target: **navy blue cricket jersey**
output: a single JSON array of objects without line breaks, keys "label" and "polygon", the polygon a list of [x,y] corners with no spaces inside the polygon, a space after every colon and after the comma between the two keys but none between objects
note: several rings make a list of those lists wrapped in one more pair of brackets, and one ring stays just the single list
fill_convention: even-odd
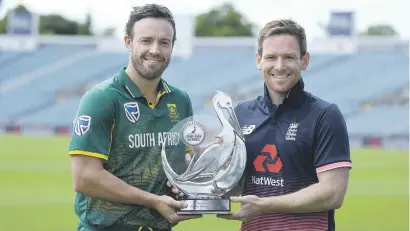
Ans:
[{"label": "navy blue cricket jersey", "polygon": [[[265,94],[255,99],[238,104],[235,109],[240,124],[246,140],[246,147],[248,154],[248,158],[242,191],[242,195],[256,195],[260,197],[278,196],[294,192],[319,182],[316,173],[340,167],[351,167],[349,140],[345,120],[337,105],[329,103],[305,91],[302,78],[290,91],[280,106],[272,105],[265,85]],[[334,211],[300,214],[282,214],[274,213],[262,215],[242,224],[241,231],[291,231],[304,230],[331,231],[335,230]]]}]

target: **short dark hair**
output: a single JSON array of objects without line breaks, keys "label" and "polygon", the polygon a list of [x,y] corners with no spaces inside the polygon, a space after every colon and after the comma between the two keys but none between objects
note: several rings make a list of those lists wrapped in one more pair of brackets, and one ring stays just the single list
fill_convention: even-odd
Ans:
[{"label": "short dark hair", "polygon": [[300,49],[301,57],[305,55],[307,51],[307,44],[305,30],[304,28],[294,21],[289,19],[283,19],[279,20],[275,20],[267,23],[262,29],[259,34],[258,39],[258,53],[262,55],[262,45],[264,40],[269,37],[275,35],[286,34],[294,36],[298,39]]},{"label": "short dark hair", "polygon": [[147,4],[143,6],[141,6],[133,7],[128,20],[126,24],[125,31],[127,35],[131,38],[133,38],[133,27],[135,23],[136,22],[142,19],[147,18],[159,18],[166,19],[171,25],[173,29],[174,33],[172,41],[173,46],[176,40],[176,30],[174,18],[172,12],[166,7],[161,5],[155,4]]}]

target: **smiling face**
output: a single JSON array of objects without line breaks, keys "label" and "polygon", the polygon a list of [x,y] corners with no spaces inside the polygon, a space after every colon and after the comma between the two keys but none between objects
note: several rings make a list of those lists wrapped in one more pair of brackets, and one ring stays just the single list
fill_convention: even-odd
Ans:
[{"label": "smiling face", "polygon": [[267,37],[262,41],[260,52],[257,52],[256,58],[258,69],[261,69],[265,83],[270,91],[273,91],[280,94],[284,94],[290,90],[300,79],[302,71],[306,70],[309,62],[309,53],[305,52],[305,56],[301,57],[301,51],[297,37],[295,36],[283,33],[284,34],[275,34]]},{"label": "smiling face", "polygon": [[166,19],[160,18],[153,18],[147,17],[135,22],[131,37],[127,35],[125,37],[125,41],[127,46],[131,52],[130,57],[132,65],[140,77],[149,80],[153,80],[161,77],[162,74],[168,66],[170,62],[173,45],[174,30],[171,24]]}]

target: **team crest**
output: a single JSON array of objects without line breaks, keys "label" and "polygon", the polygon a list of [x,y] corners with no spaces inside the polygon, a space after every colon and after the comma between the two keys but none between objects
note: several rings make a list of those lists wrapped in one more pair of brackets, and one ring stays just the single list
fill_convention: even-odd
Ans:
[{"label": "team crest", "polygon": [[126,116],[129,121],[134,124],[135,123],[139,120],[140,116],[140,112],[139,107],[137,102],[128,102],[130,103],[125,103],[124,106]]},{"label": "team crest", "polygon": [[287,132],[285,136],[285,140],[289,140],[294,141],[296,140],[297,130],[297,129],[299,125],[298,123],[294,122],[290,124]]},{"label": "team crest", "polygon": [[76,135],[81,136],[85,134],[90,128],[91,124],[91,117],[86,115],[83,115],[78,117],[74,127],[74,133],[75,131]]},{"label": "team crest", "polygon": [[168,114],[171,121],[172,122],[178,122],[179,120],[179,112],[178,114],[176,104],[167,104],[168,110]]}]

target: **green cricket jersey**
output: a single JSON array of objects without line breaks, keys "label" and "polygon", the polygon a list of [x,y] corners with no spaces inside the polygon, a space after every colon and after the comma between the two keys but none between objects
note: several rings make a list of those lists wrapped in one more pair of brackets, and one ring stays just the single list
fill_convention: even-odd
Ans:
[{"label": "green cricket jersey", "polygon": [[[111,78],[98,84],[84,94],[81,100],[74,123],[72,138],[69,148],[69,155],[85,155],[105,159],[104,168],[127,183],[147,192],[159,195],[169,195],[169,189],[166,185],[167,179],[162,168],[160,152],[162,143],[165,142],[166,146],[177,147],[179,154],[174,156],[183,162],[185,147],[183,142],[173,138],[169,131],[175,124],[187,117],[192,115],[192,108],[190,99],[186,92],[167,84],[165,80],[160,81],[157,102],[150,105],[122,68],[118,74]],[[114,224],[147,226],[152,228],[163,229],[169,228],[168,222],[157,211],[136,205],[127,205],[90,197],[78,192],[75,201],[75,211],[80,218],[80,222],[83,226],[103,228]]]}]

